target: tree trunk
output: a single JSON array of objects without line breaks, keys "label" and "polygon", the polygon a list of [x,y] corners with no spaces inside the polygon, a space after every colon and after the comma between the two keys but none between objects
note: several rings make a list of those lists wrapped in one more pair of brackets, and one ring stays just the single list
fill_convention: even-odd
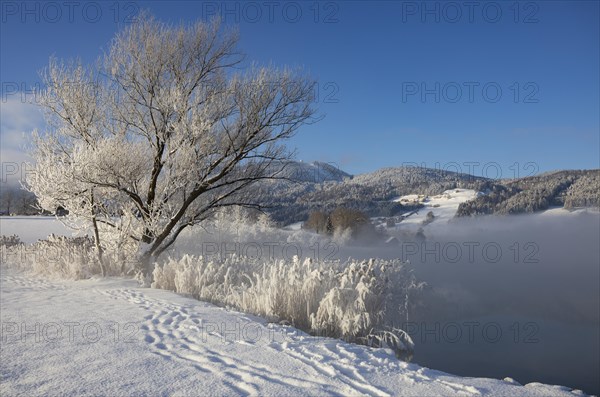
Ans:
[{"label": "tree trunk", "polygon": [[[100,238],[99,234],[98,225],[95,214],[92,214],[92,220],[94,236],[94,240],[95,246],[97,253],[97,258],[99,262],[102,277],[106,277],[106,274],[103,257],[103,251],[100,242]],[[93,189],[91,192],[91,201],[92,213],[94,210],[94,202]]]},{"label": "tree trunk", "polygon": [[140,269],[145,280],[151,280],[152,275],[155,266],[156,258],[151,251],[147,251],[139,258],[140,264]]},{"label": "tree trunk", "polygon": [[94,232],[94,240],[95,246],[97,253],[97,258],[99,262],[102,277],[106,277],[106,274],[103,257],[103,252],[102,248],[100,244],[100,240],[97,222],[95,216],[92,219],[93,226]]}]

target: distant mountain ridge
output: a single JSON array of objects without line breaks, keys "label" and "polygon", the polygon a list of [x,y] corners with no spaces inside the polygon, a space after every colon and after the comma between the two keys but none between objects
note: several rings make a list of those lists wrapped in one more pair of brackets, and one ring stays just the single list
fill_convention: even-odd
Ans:
[{"label": "distant mountain ridge", "polygon": [[304,182],[321,183],[331,181],[341,182],[345,179],[351,178],[353,176],[339,169],[336,165],[328,163],[316,161],[307,163],[300,161],[289,161],[282,164],[278,162],[274,166],[282,169],[282,172],[278,173],[278,177],[281,177],[293,180],[299,182]]},{"label": "distant mountain ridge", "polygon": [[311,163],[291,162],[286,167],[290,172],[291,181],[270,182],[266,188],[270,193],[265,203],[274,219],[283,224],[304,221],[312,211],[331,211],[339,206],[361,210],[371,216],[393,216],[413,209],[391,200],[400,196],[411,194],[437,195],[447,190],[460,188],[480,191],[486,193],[474,200],[463,203],[459,206],[457,216],[470,216],[482,214],[514,214],[541,211],[553,206],[576,207],[596,207],[600,205],[600,170],[572,170],[554,171],[534,176],[508,180],[497,180],[444,170],[409,166],[385,168],[369,173],[353,176],[328,163],[315,162]]}]

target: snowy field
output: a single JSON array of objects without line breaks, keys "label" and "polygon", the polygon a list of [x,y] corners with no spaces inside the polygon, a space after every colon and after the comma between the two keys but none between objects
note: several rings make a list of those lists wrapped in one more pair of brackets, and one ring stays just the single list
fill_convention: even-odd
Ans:
[{"label": "snowy field", "polygon": [[72,236],[74,233],[53,216],[2,216],[0,219],[0,235],[16,235],[20,237],[21,241],[28,243],[32,243],[38,240],[47,238],[49,234]]},{"label": "snowy field", "polygon": [[0,394],[4,396],[21,395],[194,395],[280,395],[469,396],[573,396],[582,394],[569,388],[535,383],[521,386],[508,380],[463,378],[399,361],[389,351],[349,344],[333,339],[312,337],[289,327],[268,324],[261,319],[220,308],[166,291],[138,288],[134,281],[119,279],[97,279],[75,282],[50,282],[17,274],[3,273],[1,277],[2,354]]},{"label": "snowy field", "polygon": [[417,211],[418,212],[407,217],[401,224],[416,224],[421,225],[425,221],[427,213],[432,212],[434,216],[433,222],[446,222],[454,217],[461,203],[472,200],[484,193],[469,189],[453,189],[442,192],[442,194],[433,196],[426,196],[413,194],[399,197],[393,201],[403,204],[422,204],[425,206]]},{"label": "snowy field", "polygon": [[[471,378],[461,377],[399,361],[390,350],[369,348],[329,338],[313,337],[291,327],[268,323],[264,320],[165,291],[138,287],[136,281],[116,278],[78,281],[49,281],[3,269],[0,288],[2,336],[2,349],[0,394],[4,396],[19,395],[303,395],[504,396],[575,396],[584,393],[567,387],[532,383],[522,386],[510,379]],[[1,218],[2,234],[19,234],[24,241],[33,241],[50,233],[71,234],[59,223],[51,218]]]}]

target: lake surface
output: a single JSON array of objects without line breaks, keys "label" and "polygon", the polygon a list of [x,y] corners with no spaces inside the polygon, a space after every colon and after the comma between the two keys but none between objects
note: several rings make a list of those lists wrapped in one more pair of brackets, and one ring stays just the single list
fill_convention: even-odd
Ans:
[{"label": "lake surface", "polygon": [[[409,259],[418,279],[427,282],[428,286],[418,300],[418,306],[413,308],[409,322],[402,327],[413,337],[416,346],[413,362],[435,369],[465,376],[479,376],[499,378],[511,377],[521,383],[538,382],[563,385],[600,395],[599,374],[600,368],[600,217],[596,212],[563,216],[525,216],[476,218],[449,223],[447,227],[425,229],[426,241],[415,244],[407,242],[396,249],[397,256]],[[385,256],[394,257],[394,250],[386,249]]]}]

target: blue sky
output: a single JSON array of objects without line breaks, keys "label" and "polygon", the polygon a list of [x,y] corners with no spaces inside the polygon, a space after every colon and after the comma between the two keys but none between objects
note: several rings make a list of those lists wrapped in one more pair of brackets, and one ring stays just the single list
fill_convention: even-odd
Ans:
[{"label": "blue sky", "polygon": [[240,27],[240,47],[250,61],[267,64],[299,66],[319,81],[318,109],[326,117],[317,124],[303,127],[289,145],[297,147],[298,159],[330,162],[351,173],[363,173],[383,167],[411,164],[461,171],[492,177],[510,177],[558,169],[600,168],[599,2],[595,1],[453,2],[279,1],[231,2],[202,1],[42,2],[2,1],[1,6],[0,57],[2,162],[21,159],[21,146],[27,142],[27,131],[44,126],[39,110],[24,103],[32,95],[27,91],[39,84],[38,72],[47,64],[50,56],[93,60],[106,47],[114,33],[127,23],[126,18],[144,7],[164,21],[206,19],[218,13],[226,23]]}]

